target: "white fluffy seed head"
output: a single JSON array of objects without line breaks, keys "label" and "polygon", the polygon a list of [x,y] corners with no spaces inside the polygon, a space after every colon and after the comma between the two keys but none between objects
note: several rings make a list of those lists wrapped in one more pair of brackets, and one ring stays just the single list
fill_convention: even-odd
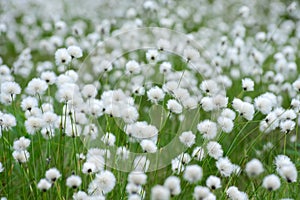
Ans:
[{"label": "white fluffy seed head", "polygon": [[267,98],[260,96],[256,98],[255,97],[254,102],[255,108],[263,114],[268,114],[270,113],[272,109],[272,105],[271,101]]},{"label": "white fluffy seed head", "polygon": [[226,108],[221,112],[221,116],[224,117],[228,118],[232,120],[234,120],[236,116],[235,112],[232,110],[228,108]]},{"label": "white fluffy seed head", "polygon": [[209,143],[208,141],[207,147],[206,145],[208,155],[212,157],[217,160],[218,159],[223,156],[223,151],[222,147],[219,143],[214,141],[210,141]]},{"label": "white fluffy seed head", "polygon": [[46,177],[48,181],[53,183],[54,182],[59,178],[61,177],[61,175],[59,171],[55,168],[50,168],[52,169],[47,170],[45,174],[45,178]]},{"label": "white fluffy seed head", "polygon": [[287,180],[287,182],[296,182],[297,180],[297,175],[298,173],[296,168],[294,164],[290,164],[290,165],[285,166],[278,170],[279,175],[283,178]]},{"label": "white fluffy seed head", "polygon": [[257,159],[253,159],[247,163],[245,169],[246,172],[248,176],[256,176],[262,173],[264,170],[262,163]]},{"label": "white fluffy seed head", "polygon": [[152,88],[148,91],[147,92],[148,99],[154,103],[158,103],[157,102],[162,100],[165,96],[165,94],[161,88],[160,90],[160,88],[156,86]]},{"label": "white fluffy seed head", "polygon": [[47,190],[51,188],[51,183],[46,179],[41,179],[38,183],[37,185],[38,189],[42,190],[40,191],[46,192]]},{"label": "white fluffy seed head", "polygon": [[140,144],[144,152],[153,153],[155,153],[157,151],[157,147],[155,143],[151,140],[142,140]]},{"label": "white fluffy seed head", "polygon": [[29,146],[31,141],[28,139],[22,136],[22,138],[21,136],[18,140],[14,141],[14,142],[13,146],[14,150],[26,150]]},{"label": "white fluffy seed head", "polygon": [[90,162],[85,162],[82,167],[82,172],[85,174],[91,174],[97,172],[97,168],[95,164],[96,163]]},{"label": "white fluffy seed head", "polygon": [[96,176],[94,180],[98,186],[100,188],[101,188],[103,194],[106,194],[113,190],[113,187],[114,189],[116,183],[116,179],[113,173],[107,170],[103,171],[98,174],[96,174]]},{"label": "white fluffy seed head", "polygon": [[209,188],[201,186],[197,186],[194,188],[194,191],[193,195],[195,199],[205,199],[210,195],[210,191]]},{"label": "white fluffy seed head", "polygon": [[262,186],[270,191],[273,191],[279,189],[281,184],[280,181],[279,177],[273,174],[266,176],[263,180]]},{"label": "white fluffy seed head", "polygon": [[82,93],[83,97],[88,98],[95,98],[97,94],[97,89],[94,85],[90,84],[86,85],[85,85],[82,90]]},{"label": "white fluffy seed head", "polygon": [[182,105],[177,102],[177,101],[173,99],[169,99],[171,100],[168,100],[167,105],[168,110],[173,113],[178,114],[182,113]]},{"label": "white fluffy seed head", "polygon": [[183,132],[179,137],[180,142],[184,144],[185,146],[190,147],[195,143],[196,136],[191,132],[193,131],[186,131],[188,132]]},{"label": "white fluffy seed head", "polygon": [[188,166],[187,166],[184,172],[184,176],[183,174],[184,179],[191,183],[195,183],[202,179],[203,173],[202,168],[200,166],[196,165],[190,165]]},{"label": "white fluffy seed head", "polygon": [[81,185],[82,181],[82,180],[79,176],[75,175],[73,175],[69,176],[66,180],[66,185],[70,188],[76,189],[77,188]]},{"label": "white fluffy seed head", "polygon": [[29,97],[24,98],[21,103],[21,107],[23,111],[29,110],[29,111],[33,108],[38,106],[38,102],[36,98],[32,97],[29,96]]},{"label": "white fluffy seed head", "polygon": [[219,89],[218,90],[218,86],[217,83],[213,80],[204,80],[200,85],[200,89],[205,93],[212,95],[217,93]]},{"label": "white fluffy seed head", "polygon": [[214,190],[220,188],[221,188],[221,179],[218,177],[212,175],[208,177],[206,181],[206,186],[211,189]]},{"label": "white fluffy seed head", "polygon": [[231,162],[227,157],[223,158],[219,158],[217,162],[216,161],[216,165],[218,169],[222,176],[228,177],[232,174],[234,169],[234,165]]},{"label": "white fluffy seed head", "polygon": [[128,182],[133,183],[137,185],[144,185],[147,181],[147,176],[146,174],[142,172],[138,172],[134,171],[135,172],[131,172],[128,176]]},{"label": "white fluffy seed head", "polygon": [[212,139],[216,137],[217,133],[217,127],[216,123],[209,120],[205,120],[201,122],[197,125],[197,128],[200,133],[202,133],[202,136],[207,139]]},{"label": "white fluffy seed head", "polygon": [[68,54],[72,57],[70,58],[78,58],[82,57],[83,53],[82,54],[82,49],[80,47],[73,45],[71,46],[69,46],[67,50]]},{"label": "white fluffy seed head", "polygon": [[67,49],[63,48],[59,49],[55,52],[55,60],[57,65],[64,65],[69,64],[72,58],[70,54],[69,54]]},{"label": "white fluffy seed head", "polygon": [[2,94],[14,95],[22,93],[21,92],[21,88],[18,83],[10,81],[2,83],[1,84],[1,90],[0,90]]},{"label": "white fluffy seed head", "polygon": [[254,84],[253,80],[252,80],[249,78],[244,78],[246,79],[242,79],[242,87],[244,91],[254,91]]},{"label": "white fluffy seed head", "polygon": [[12,154],[14,159],[18,162],[20,163],[24,163],[28,161],[30,156],[29,152],[26,150],[16,151],[15,149]]},{"label": "white fluffy seed head", "polygon": [[43,80],[39,78],[33,78],[28,84],[26,90],[28,93],[29,94],[34,95],[38,94],[42,94],[47,90],[48,86],[46,82],[46,81]]},{"label": "white fluffy seed head", "polygon": [[172,196],[173,195],[177,195],[181,193],[180,180],[178,177],[174,176],[171,176],[167,178],[164,183],[164,186],[169,189],[169,190]]},{"label": "white fluffy seed head", "polygon": [[126,73],[129,74],[136,74],[140,73],[141,69],[141,67],[139,63],[134,60],[131,60],[127,62],[125,66],[126,70]]},{"label": "white fluffy seed head", "polygon": [[232,130],[234,126],[234,124],[232,120],[226,117],[224,117],[220,116],[217,121],[223,132],[224,131],[226,133],[230,133]]},{"label": "white fluffy seed head", "polygon": [[151,200],[169,200],[170,198],[170,191],[166,187],[159,185],[154,186],[151,190]]}]

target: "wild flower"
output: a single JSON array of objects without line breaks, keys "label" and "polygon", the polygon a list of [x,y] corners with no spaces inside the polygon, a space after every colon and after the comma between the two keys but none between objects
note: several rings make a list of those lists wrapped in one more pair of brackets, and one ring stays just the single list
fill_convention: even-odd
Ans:
[{"label": "wild flower", "polygon": [[91,182],[88,189],[90,194],[97,195],[106,194],[110,192],[114,187],[116,183],[116,180],[114,175],[109,171],[103,171],[98,174],[97,173],[95,179]]},{"label": "wild flower", "polygon": [[195,141],[196,136],[191,132],[193,131],[186,131],[188,132],[183,132],[179,137],[179,139],[182,143],[188,147],[194,146],[192,145],[196,142]]},{"label": "wild flower", "polygon": [[5,82],[1,84],[1,92],[2,94],[6,94],[12,96],[17,95],[15,94],[20,94],[21,92],[21,88],[19,84],[15,82]]},{"label": "wild flower", "polygon": [[147,95],[150,101],[155,102],[153,103],[158,103],[158,101],[160,101],[164,98],[165,94],[164,94],[163,90],[156,86],[157,87],[151,88],[148,92],[147,90]]},{"label": "wild flower", "polygon": [[210,176],[206,179],[206,186],[212,190],[214,190],[220,188],[221,188],[221,179],[219,177],[213,176],[212,175]]},{"label": "wild flower", "polygon": [[195,199],[206,199],[211,193],[209,189],[209,188],[201,186],[197,186],[194,188],[194,192],[193,195]]},{"label": "wild flower", "polygon": [[55,84],[56,80],[56,74],[54,72],[50,71],[44,71],[46,72],[42,72],[41,75],[41,79],[45,81],[48,85],[52,85]]},{"label": "wild flower", "polygon": [[186,166],[183,177],[184,177],[184,179],[191,183],[195,183],[199,181],[199,179],[200,181],[203,175],[203,172],[201,167],[197,165],[189,165],[187,166]]},{"label": "wild flower", "polygon": [[29,146],[31,142],[31,141],[23,136],[18,139],[19,140],[14,141],[13,146],[14,150],[26,150]]},{"label": "wild flower", "polygon": [[141,69],[141,68],[139,64],[139,63],[134,60],[131,60],[127,62],[125,66],[127,74],[136,74],[140,73]]},{"label": "wild flower", "polygon": [[245,169],[246,172],[248,176],[256,176],[262,173],[264,170],[262,163],[257,159],[253,159],[247,163]]},{"label": "wild flower", "polygon": [[270,191],[274,191],[280,188],[281,184],[279,177],[273,174],[269,175],[266,175],[268,176],[264,177],[262,184],[263,187]]},{"label": "wild flower", "polygon": [[48,170],[47,170],[45,174],[46,179],[50,182],[52,182],[52,183],[57,181],[61,176],[61,174],[56,168],[52,168]]},{"label": "wild flower", "polygon": [[171,177],[166,178],[164,183],[164,187],[168,188],[170,192],[171,195],[174,196],[179,195],[181,192],[180,179],[178,177],[174,176],[169,176]]},{"label": "wild flower", "polygon": [[[67,49],[68,54],[72,57],[70,58],[78,58],[82,57],[82,51],[80,47],[73,45],[71,47],[70,45]],[[62,63],[63,55],[61,54],[62,55],[57,55],[58,57],[58,59],[60,59]],[[67,62],[66,60],[65,62]]]},{"label": "wild flower", "polygon": [[69,176],[66,180],[66,185],[70,188],[76,189],[77,188],[81,185],[82,181],[82,180],[79,176],[75,175],[73,175]]},{"label": "wild flower", "polygon": [[247,78],[243,79],[242,80],[242,87],[244,91],[254,91],[254,83],[251,79]]},{"label": "wild flower", "polygon": [[223,156],[223,151],[222,147],[219,143],[214,141],[210,141],[210,143],[209,141],[206,147],[208,155],[214,158],[214,159],[218,159]]},{"label": "wild flower", "polygon": [[182,107],[176,100],[170,99],[169,101],[168,99],[167,106],[167,107],[170,111],[171,112],[176,114],[180,114],[182,111]]},{"label": "wild flower", "polygon": [[136,172],[135,171],[131,172],[128,176],[128,182],[133,183],[137,185],[142,185],[146,184],[147,180],[147,175],[145,173],[141,172]]},{"label": "wild flower", "polygon": [[198,132],[199,131],[202,135],[203,137],[210,140],[210,139],[214,139],[216,137],[217,133],[217,127],[216,123],[211,121],[212,120],[205,120],[201,122],[197,125]]},{"label": "wild flower", "polygon": [[[298,140],[297,133],[300,120],[300,79],[298,72],[300,27],[298,3],[294,2],[287,4],[278,0],[270,2],[263,0],[236,6],[236,0],[218,2],[198,1],[144,1],[140,8],[132,3],[116,1],[87,1],[83,4],[64,2],[63,7],[59,1],[33,1],[28,4],[12,0],[1,2],[0,25],[1,44],[0,61],[0,182],[5,183],[1,189],[1,200],[19,199],[21,195],[29,199],[57,199],[96,200],[122,198],[131,200],[154,199],[198,199],[212,200],[223,198],[238,200],[275,198],[280,200],[288,194],[296,200],[299,164],[296,157]],[[267,3],[270,12],[263,12],[261,6]],[[273,166],[270,160],[270,155],[275,155]],[[86,9],[90,12],[78,12]],[[101,12],[94,11],[101,7]]]},{"label": "wild flower", "polygon": [[59,49],[55,52],[55,60],[57,65],[65,64],[69,64],[71,60],[71,58],[72,58],[67,49],[63,48]]},{"label": "wild flower", "polygon": [[218,159],[216,163],[216,167],[217,167],[222,176],[228,177],[229,176],[233,173],[234,169],[234,167],[230,160],[226,157],[224,158],[222,157]]},{"label": "wild flower", "polygon": [[166,200],[170,199],[170,194],[169,190],[165,187],[160,185],[158,185],[154,186],[151,190],[151,200]]},{"label": "wild flower", "polygon": [[30,157],[30,155],[28,151],[26,150],[17,150],[13,151],[12,155],[15,160],[19,163],[24,163],[28,162],[28,161]]},{"label": "wild flower", "polygon": [[38,186],[38,190],[39,189],[44,192],[45,192],[51,188],[51,183],[47,181],[49,180],[44,179],[41,179],[38,183],[37,188]]}]

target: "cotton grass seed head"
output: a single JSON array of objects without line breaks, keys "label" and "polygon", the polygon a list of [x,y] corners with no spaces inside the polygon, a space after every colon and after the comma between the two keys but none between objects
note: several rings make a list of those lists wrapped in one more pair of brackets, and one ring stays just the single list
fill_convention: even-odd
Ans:
[{"label": "cotton grass seed head", "polygon": [[66,180],[66,185],[70,188],[76,189],[81,185],[82,181],[81,177],[80,177],[76,175],[73,175],[69,176]]},{"label": "cotton grass seed head", "polygon": [[242,87],[244,91],[254,91],[254,82],[249,78],[244,78],[246,79],[242,79]]},{"label": "cotton grass seed head", "polygon": [[223,156],[223,151],[222,147],[219,143],[214,141],[210,141],[210,143],[209,141],[206,147],[208,155],[212,157],[217,160],[218,159]]},{"label": "cotton grass seed head", "polygon": [[196,165],[190,165],[185,168],[184,175],[183,174],[184,179],[191,183],[195,183],[202,179],[203,173],[202,168],[200,166]]},{"label": "cotton grass seed head", "polygon": [[12,96],[13,95],[20,94],[21,92],[21,88],[19,84],[15,82],[5,82],[1,84],[1,93],[7,94]]},{"label": "cotton grass seed head", "polygon": [[65,48],[60,48],[62,49],[58,49],[55,53],[55,60],[57,65],[66,65],[70,63],[72,58],[67,49]]},{"label": "cotton grass seed head", "polygon": [[262,173],[264,170],[262,163],[257,159],[253,159],[247,163],[245,169],[246,172],[248,176],[256,176]]},{"label": "cotton grass seed head", "polygon": [[222,176],[227,177],[228,177],[233,173],[234,169],[234,167],[230,160],[226,157],[224,158],[219,158],[216,163],[216,167],[217,167]]},{"label": "cotton grass seed head", "polygon": [[197,125],[198,132],[199,131],[202,135],[203,137],[210,140],[210,139],[214,139],[216,137],[217,133],[217,127],[216,123],[211,121],[212,120],[205,120],[201,122]]},{"label": "cotton grass seed head", "polygon": [[281,183],[279,177],[273,174],[272,174],[270,175],[269,175],[265,177],[264,178],[262,184],[263,187],[270,191],[274,191],[279,189],[281,185]]},{"label": "cotton grass seed head", "polygon": [[52,169],[47,170],[45,174],[45,176],[48,181],[53,183],[53,182],[57,181],[57,178],[58,180],[61,176],[60,172],[55,168],[50,168]]},{"label": "cotton grass seed head", "polygon": [[180,179],[178,177],[174,176],[171,176],[167,178],[164,183],[164,187],[168,188],[169,190],[171,195],[174,196],[179,195],[181,192]]},{"label": "cotton grass seed head", "polygon": [[49,180],[45,179],[41,179],[38,183],[37,185],[38,189],[42,191],[43,192],[45,192],[51,188],[51,183],[47,181]]},{"label": "cotton grass seed head", "polygon": [[191,132],[193,131],[186,131],[188,132],[183,132],[179,137],[180,142],[187,146],[187,147],[191,147],[195,142],[196,136]]},{"label": "cotton grass seed head", "polygon": [[170,191],[166,187],[159,185],[154,186],[151,190],[151,200],[169,200],[170,198]]},{"label": "cotton grass seed head", "polygon": [[212,190],[214,190],[220,188],[221,188],[221,179],[218,177],[212,175],[210,176],[206,179],[206,186]]},{"label": "cotton grass seed head", "polygon": [[193,197],[196,199],[205,199],[210,195],[210,191],[209,188],[201,186],[196,186],[194,189]]},{"label": "cotton grass seed head", "polygon": [[128,182],[133,183],[137,185],[142,185],[146,184],[147,179],[147,175],[145,173],[141,172],[136,172],[135,171],[131,172],[128,176]]},{"label": "cotton grass seed head", "polygon": [[[82,49],[80,47],[73,45],[71,47],[70,45],[67,49],[68,54],[72,57],[70,58],[78,58],[82,57],[83,53],[82,54]],[[60,59],[60,61],[63,63],[62,61],[63,57],[61,52]]]},{"label": "cotton grass seed head", "polygon": [[173,113],[178,114],[182,113],[182,108],[181,104],[179,104],[176,100],[172,99],[170,99],[169,101],[168,99],[167,106],[168,110]]}]

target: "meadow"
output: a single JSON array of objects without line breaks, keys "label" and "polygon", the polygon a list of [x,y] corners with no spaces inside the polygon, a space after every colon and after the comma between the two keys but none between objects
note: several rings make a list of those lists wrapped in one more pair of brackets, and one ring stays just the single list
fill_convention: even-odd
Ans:
[{"label": "meadow", "polygon": [[0,2],[0,200],[34,199],[87,200],[121,199],[136,200],[148,199],[155,200],[183,200],[187,199],[204,200],[224,199],[233,200],[258,200],[265,199],[300,200],[300,187],[298,174],[300,167],[300,141],[299,137],[300,91],[300,10],[297,2],[287,1],[196,0],[184,1],[167,0],[127,1],[110,1],[76,0],[72,1],[13,0]]}]

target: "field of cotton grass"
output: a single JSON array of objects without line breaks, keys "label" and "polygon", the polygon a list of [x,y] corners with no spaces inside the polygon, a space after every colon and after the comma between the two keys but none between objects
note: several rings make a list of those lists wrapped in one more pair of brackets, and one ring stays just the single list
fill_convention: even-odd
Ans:
[{"label": "field of cotton grass", "polygon": [[300,119],[300,50],[300,10],[296,2],[288,1],[196,0],[184,1],[166,0],[128,1],[78,1],[11,0],[0,1],[0,200],[36,199],[83,200],[123,199],[134,200],[149,199],[153,200],[186,199],[204,200],[225,199],[234,200],[286,199],[300,200],[300,187],[298,173],[300,166],[300,141],[298,131]]}]

